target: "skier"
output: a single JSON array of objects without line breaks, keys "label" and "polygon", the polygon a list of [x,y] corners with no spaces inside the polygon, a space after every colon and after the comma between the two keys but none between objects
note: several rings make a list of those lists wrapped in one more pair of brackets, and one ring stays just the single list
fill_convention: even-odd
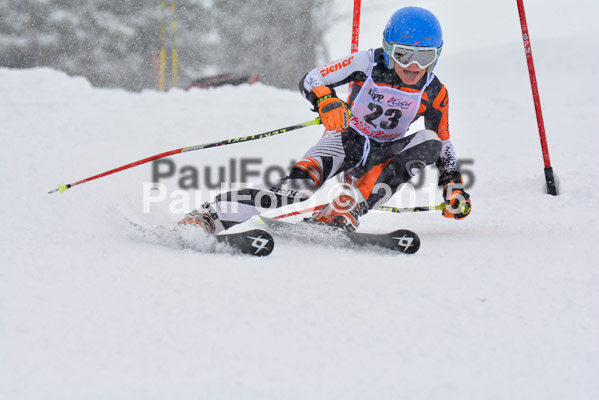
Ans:
[{"label": "skier", "polygon": [[[419,7],[406,7],[398,10],[390,17],[383,34],[383,47],[355,53],[307,73],[300,82],[300,91],[319,114],[326,129],[323,136],[291,170],[288,176],[277,183],[218,195],[212,203],[208,203],[186,215],[180,223],[198,225],[211,235],[242,222],[260,213],[259,208],[273,208],[305,199],[328,179],[344,171],[351,175],[351,183],[329,204],[313,215],[306,222],[332,226],[352,232],[359,226],[359,218],[369,210],[387,200],[398,188],[429,165],[436,163],[440,173],[439,186],[443,187],[443,196],[448,205],[441,214],[446,218],[462,219],[469,215],[471,207],[470,197],[464,190],[448,128],[448,96],[446,88],[432,72],[441,53],[443,43],[441,27],[437,19],[431,12]],[[347,103],[337,97],[334,88],[351,82],[352,86]],[[422,115],[426,129],[407,136],[408,127]]]}]

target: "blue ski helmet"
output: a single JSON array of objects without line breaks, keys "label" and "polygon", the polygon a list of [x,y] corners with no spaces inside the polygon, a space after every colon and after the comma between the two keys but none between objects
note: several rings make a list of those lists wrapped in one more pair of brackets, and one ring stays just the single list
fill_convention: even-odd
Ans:
[{"label": "blue ski helmet", "polygon": [[[383,50],[396,43],[410,46],[421,47],[434,47],[438,48],[437,57],[440,55],[443,43],[442,30],[438,19],[429,11],[423,8],[417,7],[405,7],[398,10],[390,17],[383,34]],[[386,64],[389,69],[394,68],[394,62],[386,51],[384,51],[384,56]],[[431,72],[437,62],[429,67],[428,72]]]}]

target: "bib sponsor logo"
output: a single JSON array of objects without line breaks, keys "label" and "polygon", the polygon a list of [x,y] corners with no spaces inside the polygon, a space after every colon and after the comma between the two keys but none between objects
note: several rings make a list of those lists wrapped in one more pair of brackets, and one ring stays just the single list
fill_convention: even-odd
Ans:
[{"label": "bib sponsor logo", "polygon": [[395,98],[395,97],[390,98],[387,103],[390,107],[406,109],[410,107],[411,106],[413,102]]},{"label": "bib sponsor logo", "polygon": [[354,56],[352,56],[348,58],[341,61],[324,66],[320,73],[323,77],[327,76],[330,73],[332,73],[348,66],[351,65],[352,59],[353,61]]},{"label": "bib sponsor logo", "polygon": [[371,88],[368,93],[374,101],[380,102],[385,96],[381,94],[380,94],[375,90],[374,90]]},{"label": "bib sponsor logo", "polygon": [[351,123],[352,123],[354,128],[355,128],[367,136],[371,136],[374,134],[373,133],[366,124],[355,116],[352,116]]},{"label": "bib sponsor logo", "polygon": [[365,135],[372,138],[382,141],[393,140],[402,136],[404,134],[401,132],[395,132],[375,131],[371,130],[369,126],[365,123],[353,115],[351,121],[353,127],[360,132]]}]

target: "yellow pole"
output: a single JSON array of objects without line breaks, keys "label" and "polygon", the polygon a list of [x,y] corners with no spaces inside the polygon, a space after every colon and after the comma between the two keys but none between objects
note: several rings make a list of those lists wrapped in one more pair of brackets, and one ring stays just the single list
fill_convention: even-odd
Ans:
[{"label": "yellow pole", "polygon": [[172,77],[173,87],[175,88],[177,87],[178,73],[178,57],[176,45],[176,35],[177,31],[176,16],[176,1],[171,1],[172,17],[172,23],[171,27],[172,31]]},{"label": "yellow pole", "polygon": [[166,35],[166,0],[162,0],[161,13],[161,30],[160,39],[161,43],[160,58],[160,91],[165,91],[165,80],[166,58],[166,51],[165,47]]}]

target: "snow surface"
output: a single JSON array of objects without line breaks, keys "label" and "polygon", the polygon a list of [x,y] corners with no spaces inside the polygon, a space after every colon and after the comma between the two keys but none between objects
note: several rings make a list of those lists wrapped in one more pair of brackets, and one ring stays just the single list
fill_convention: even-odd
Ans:
[{"label": "snow surface", "polygon": [[[92,88],[86,80],[47,69],[0,70],[0,125],[2,178],[0,296],[0,399],[365,399],[599,399],[599,273],[597,267],[599,231],[599,173],[596,169],[598,84],[595,69],[599,59],[594,48],[599,31],[591,19],[599,9],[592,1],[560,2],[526,1],[552,162],[560,180],[560,197],[544,195],[543,167],[515,2],[422,1],[442,19],[447,44],[436,72],[449,89],[451,98],[451,130],[459,158],[474,159],[473,214],[464,221],[450,221],[434,213],[404,215],[372,213],[363,219],[363,231],[380,231],[400,227],[416,230],[424,243],[416,256],[325,248],[280,240],[269,258],[204,253],[153,244],[132,230],[125,217],[151,227],[171,223],[182,215],[169,211],[170,201],[152,204],[150,214],[143,213],[143,183],[151,180],[151,166],[145,165],[78,186],[62,194],[47,195],[48,190],[163,151],[262,132],[315,118],[299,93],[258,85],[207,90],[132,93]],[[262,166],[287,166],[319,138],[322,128],[312,127],[263,140],[175,156],[176,167],[195,166],[202,175],[206,166],[228,166],[229,158],[262,157]],[[361,49],[378,46],[385,21],[396,7],[380,1],[363,4]],[[350,1],[340,2],[337,11],[345,19],[328,32],[332,58],[341,57],[349,47]],[[177,177],[164,181],[169,194],[178,189]],[[426,188],[434,184],[435,172],[429,169]],[[410,197],[404,194],[395,199],[400,206]]]}]

